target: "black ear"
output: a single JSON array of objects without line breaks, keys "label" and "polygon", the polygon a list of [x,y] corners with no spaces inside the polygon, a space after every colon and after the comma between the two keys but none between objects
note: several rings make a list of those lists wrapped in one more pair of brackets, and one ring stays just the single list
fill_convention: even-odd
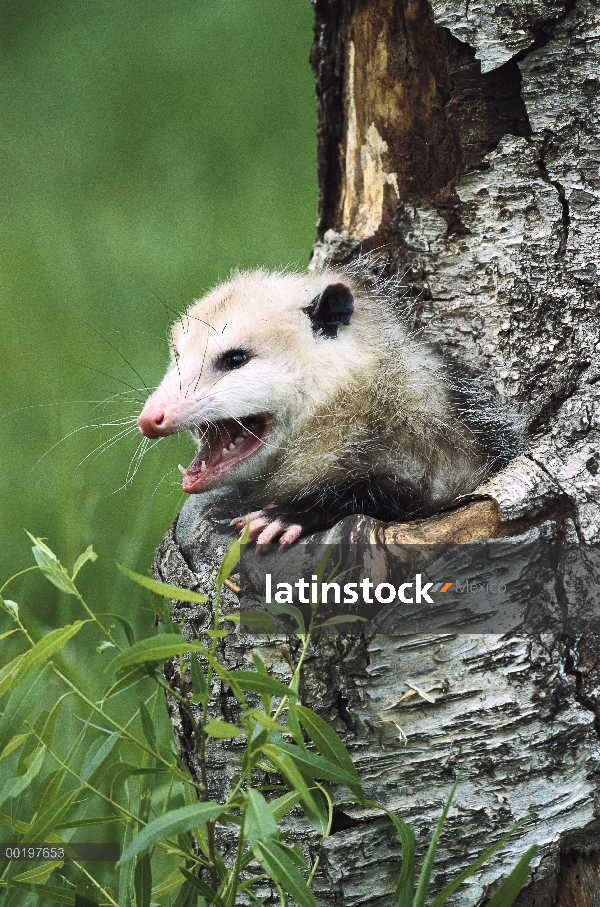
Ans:
[{"label": "black ear", "polygon": [[321,294],[313,299],[309,306],[303,310],[309,317],[312,323],[313,332],[320,332],[329,338],[336,338],[339,325],[350,325],[350,318],[354,311],[354,298],[349,287],[341,283],[328,285]]}]

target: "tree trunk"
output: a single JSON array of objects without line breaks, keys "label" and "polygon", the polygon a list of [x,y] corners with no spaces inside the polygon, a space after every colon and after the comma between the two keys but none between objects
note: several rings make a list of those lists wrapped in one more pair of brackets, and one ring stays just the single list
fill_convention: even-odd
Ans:
[{"label": "tree trunk", "polygon": [[[458,768],[462,779],[436,864],[434,887],[438,890],[521,817],[533,816],[455,897],[454,904],[476,905],[532,842],[541,844],[532,883],[519,903],[584,907],[600,904],[600,739],[600,640],[596,589],[600,581],[600,362],[600,338],[596,287],[600,229],[600,3],[589,0],[508,0],[499,5],[469,0],[317,0],[313,58],[319,103],[319,236],[311,266],[348,261],[362,250],[374,252],[381,269],[404,274],[416,329],[478,373],[493,389],[523,406],[529,430],[527,448],[514,462],[452,511],[418,523],[387,525],[357,515],[312,542],[342,537],[371,571],[377,553],[380,575],[421,571],[431,580],[452,579],[453,589],[424,609],[384,607],[358,632],[322,634],[315,643],[304,681],[303,698],[344,736],[371,796],[413,825],[423,852]],[[317,900],[338,907],[389,904],[398,872],[398,841],[379,813],[347,805],[337,813],[333,834],[323,844]],[[157,552],[157,573],[168,581],[209,590],[229,529],[204,522],[193,497]],[[275,673],[285,677],[294,658],[293,641],[283,633],[271,639],[234,634],[222,653],[233,665],[248,661],[250,648],[258,646]],[[239,580],[246,592],[264,590],[264,573],[284,568],[275,560],[248,559]],[[235,741],[214,752],[212,782],[218,791],[235,769]],[[189,608],[181,611],[190,632],[201,632],[206,615]],[[183,752],[187,752],[186,731],[174,704],[170,706]],[[465,585],[475,576],[488,587],[465,599]],[[503,577],[504,595],[490,594],[489,579]],[[227,714],[227,696],[215,696],[215,714]],[[315,849],[317,842],[296,828],[299,838]],[[310,539],[301,554],[310,561]]]}]

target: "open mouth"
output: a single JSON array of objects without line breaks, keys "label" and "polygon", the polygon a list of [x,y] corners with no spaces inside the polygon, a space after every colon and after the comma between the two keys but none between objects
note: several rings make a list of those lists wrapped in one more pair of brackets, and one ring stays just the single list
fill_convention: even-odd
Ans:
[{"label": "open mouth", "polygon": [[238,464],[249,457],[261,447],[271,427],[271,419],[265,415],[248,417],[241,420],[230,419],[217,422],[193,432],[202,442],[202,446],[187,469],[179,467],[183,474],[182,490],[190,494],[202,492],[218,484]]}]

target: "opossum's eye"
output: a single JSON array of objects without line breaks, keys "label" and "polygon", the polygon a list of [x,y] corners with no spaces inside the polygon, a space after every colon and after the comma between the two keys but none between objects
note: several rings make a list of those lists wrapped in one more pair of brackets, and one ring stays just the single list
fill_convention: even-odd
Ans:
[{"label": "opossum's eye", "polygon": [[354,299],[350,288],[343,283],[330,284],[320,295],[316,297],[304,311],[309,317],[312,323],[313,332],[323,334],[327,337],[332,339],[336,337],[340,325],[348,326],[354,310]]},{"label": "opossum's eye", "polygon": [[239,368],[245,364],[250,357],[244,350],[231,350],[221,356],[217,363],[218,368],[224,371],[230,371]]}]

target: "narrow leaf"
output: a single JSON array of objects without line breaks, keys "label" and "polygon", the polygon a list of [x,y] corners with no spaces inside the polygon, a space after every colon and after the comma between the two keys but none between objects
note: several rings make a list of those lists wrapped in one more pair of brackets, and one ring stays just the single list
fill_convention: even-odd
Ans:
[{"label": "narrow leaf", "polygon": [[119,738],[119,735],[113,734],[105,740],[101,740],[98,748],[94,751],[90,749],[87,754],[80,772],[81,782],[88,781],[91,777],[108,757]]},{"label": "narrow leaf", "polygon": [[139,699],[138,703],[139,705],[141,722],[144,735],[151,749],[156,750],[157,744],[156,732],[152,718],[143,700]]},{"label": "narrow leaf", "polygon": [[148,851],[138,856],[136,863],[134,875],[134,884],[136,907],[150,907],[152,891],[152,874],[150,856]]},{"label": "narrow leaf", "polygon": [[29,736],[27,732],[13,736],[5,746],[0,754],[0,760],[8,756],[18,748],[27,738]]},{"label": "narrow leaf", "polygon": [[517,864],[495,892],[487,903],[486,907],[511,907],[511,906],[526,883],[529,875],[531,862],[538,849],[538,845],[532,845],[521,858]]},{"label": "narrow leaf", "polygon": [[458,778],[453,785],[433,835],[423,863],[415,894],[413,907],[423,907],[429,886],[434,861],[438,843],[455,793],[458,782]]},{"label": "narrow leaf", "polygon": [[[39,899],[47,899],[56,903],[71,905],[69,907],[74,907],[75,903],[75,893],[62,887],[19,881],[13,878],[10,883],[11,886],[24,891],[31,892],[37,895]],[[1,885],[7,884],[0,881]]]},{"label": "narrow leaf", "polygon": [[118,568],[133,581],[155,593],[167,598],[185,602],[202,603],[208,601],[208,597],[205,595],[158,581],[150,577],[136,573],[118,564]]},{"label": "narrow leaf", "polygon": [[130,667],[148,663],[153,664],[161,664],[171,658],[188,652],[197,651],[204,653],[204,649],[200,644],[192,643],[180,636],[168,635],[161,635],[147,638],[139,641],[113,659],[107,667],[116,673]]},{"label": "narrow leaf", "polygon": [[77,559],[73,567],[71,579],[74,580],[82,567],[89,561],[94,562],[98,556],[94,551],[91,544]]},{"label": "narrow leaf", "polygon": [[199,662],[197,654],[195,652],[191,654],[190,668],[193,692],[200,700],[206,695],[207,689],[207,681],[203,670]]},{"label": "narrow leaf", "polygon": [[[310,821],[321,835],[325,835],[328,823],[327,811],[323,806],[320,792],[316,790],[310,791],[305,778],[294,759],[286,752],[282,751],[283,747],[267,744],[260,748],[273,764],[278,772],[284,777],[290,788],[298,793],[301,805]],[[292,748],[300,750],[298,746]]]},{"label": "narrow leaf", "polygon": [[124,864],[140,853],[152,844],[177,834],[188,831],[196,825],[203,826],[210,820],[215,819],[225,811],[225,807],[214,802],[204,802],[170,811],[151,822],[136,836],[121,858],[120,864]]},{"label": "narrow leaf", "polygon": [[45,841],[48,835],[63,821],[77,796],[81,793],[80,789],[76,789],[65,794],[56,800],[42,813],[36,816],[23,838],[23,842],[28,842]]},{"label": "narrow leaf", "polygon": [[94,887],[82,882],[78,882],[75,895],[74,907],[99,907],[98,891]]},{"label": "narrow leaf", "polygon": [[361,616],[350,614],[341,614],[343,615],[338,615],[328,618],[316,625],[315,629],[317,628],[353,623],[360,621],[366,621],[366,618]]},{"label": "narrow leaf", "polygon": [[322,718],[306,707],[297,704],[296,711],[299,720],[319,753],[330,762],[336,765],[355,778],[357,784],[362,788],[358,773],[346,748],[336,732]]},{"label": "narrow leaf", "polygon": [[244,671],[243,670],[227,672],[230,679],[229,684],[238,686],[244,690],[261,694],[274,695],[280,697],[294,696],[295,694],[284,684],[267,675],[252,671]]},{"label": "narrow leaf", "polygon": [[119,623],[122,627],[125,633],[129,646],[133,645],[135,641],[135,635],[131,624],[127,619],[120,615],[112,612],[99,612],[98,617],[106,617]]},{"label": "narrow leaf", "polygon": [[242,550],[242,546],[239,539],[235,538],[230,540],[228,547],[219,567],[216,579],[216,585],[219,586],[223,585],[225,581],[233,572],[240,559]]},{"label": "narrow leaf", "polygon": [[0,806],[8,799],[12,797],[17,797],[30,786],[32,782],[39,773],[42,766],[45,754],[43,747],[40,747],[35,753],[30,756],[27,770],[24,775],[7,779],[0,791]]},{"label": "narrow leaf", "polygon": [[76,635],[84,624],[82,620],[55,630],[45,636],[22,656],[13,676],[13,685],[18,685],[36,668],[48,660],[67,642]]},{"label": "narrow leaf", "polygon": [[248,842],[252,848],[256,842],[265,842],[279,838],[279,831],[274,816],[265,799],[260,792],[251,788],[247,793],[247,805],[245,829]]},{"label": "narrow leaf", "polygon": [[224,902],[217,892],[206,883],[188,870],[180,866],[180,871],[185,878],[189,881],[200,894],[207,898],[210,905],[214,905],[214,907],[226,907]]},{"label": "narrow leaf", "polygon": [[[323,757],[315,754],[302,747],[282,742],[278,744],[277,749],[288,754],[303,773],[312,778],[319,778],[337,783],[343,784],[347,787],[360,799],[364,797],[361,782],[357,779],[355,774],[351,774]],[[263,747],[266,753],[267,747]]]},{"label": "narrow leaf", "polygon": [[204,727],[204,731],[211,737],[219,739],[232,739],[236,737],[241,733],[241,729],[234,724],[218,719],[212,718]]},{"label": "narrow leaf", "polygon": [[256,857],[268,874],[283,887],[285,891],[291,895],[300,907],[317,907],[317,903],[305,880],[300,872],[283,848],[279,847],[277,841],[271,841],[268,846],[261,842],[257,842],[252,849]]},{"label": "narrow leaf", "polygon": [[265,599],[261,597],[261,601],[268,610],[276,616],[285,615],[292,617],[296,622],[301,633],[305,633],[305,626],[304,617],[300,609],[293,605],[286,603],[279,603],[275,602],[267,603]]},{"label": "narrow leaf", "polygon": [[279,821],[284,816],[300,801],[300,796],[297,791],[291,791],[269,802],[268,805],[274,817],[275,821]]},{"label": "narrow leaf", "polygon": [[245,610],[238,612],[230,613],[226,615],[225,619],[233,621],[243,627],[256,628],[261,628],[269,635],[274,634],[276,629],[272,616],[268,613],[256,610]]},{"label": "narrow leaf", "polygon": [[442,891],[437,894],[431,902],[430,907],[442,907],[446,900],[459,886],[464,881],[480,868],[497,850],[499,850],[527,819],[527,817],[518,822],[499,840],[494,844],[472,864],[446,886]]}]

